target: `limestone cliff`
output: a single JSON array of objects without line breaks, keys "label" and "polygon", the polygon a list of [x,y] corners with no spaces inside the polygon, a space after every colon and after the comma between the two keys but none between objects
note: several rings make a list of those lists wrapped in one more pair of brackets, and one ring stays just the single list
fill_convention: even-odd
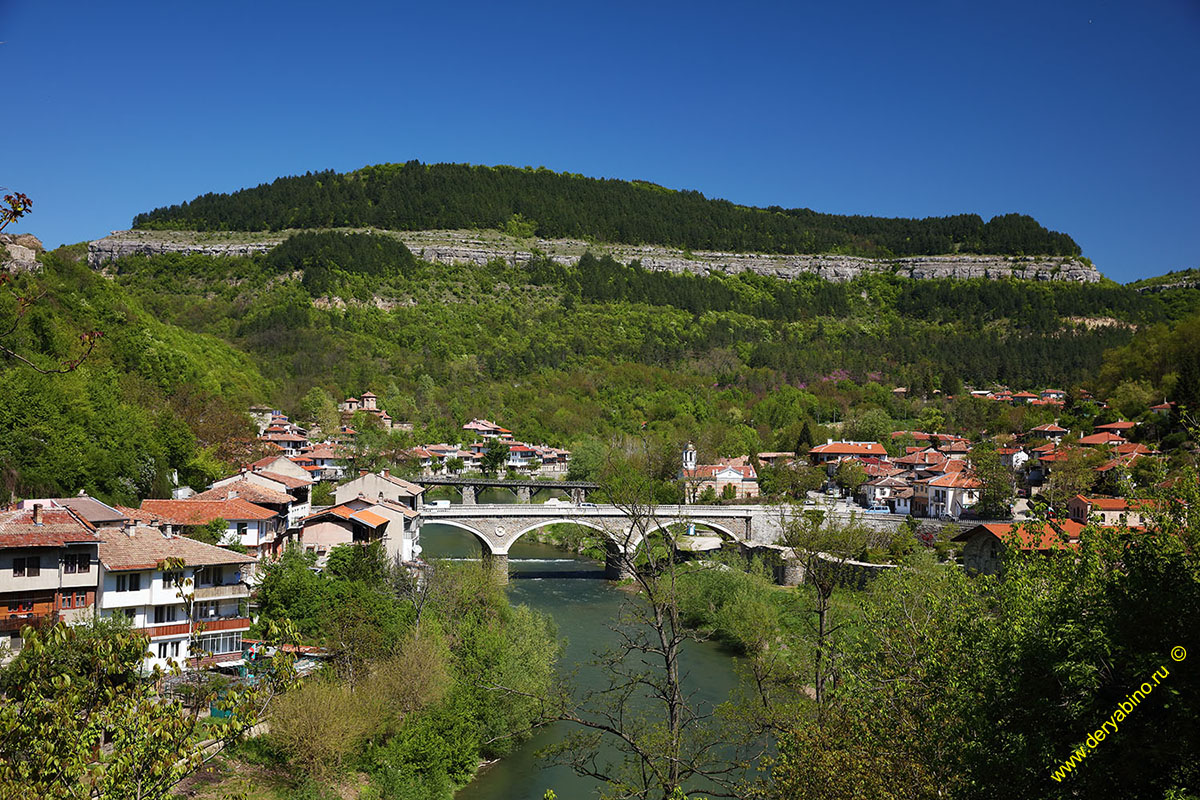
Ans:
[{"label": "limestone cliff", "polygon": [[[494,231],[449,231],[387,232],[405,242],[417,257],[433,262],[482,264],[498,258],[517,265],[528,262],[537,251],[563,264],[573,263],[586,251],[611,255],[622,263],[637,260],[647,269],[701,274],[751,272],[788,279],[812,273],[831,281],[845,281],[868,272],[890,273],[918,279],[943,278],[1017,278],[1042,281],[1097,282],[1101,275],[1090,263],[1073,257],[1028,256],[1020,257],[977,255],[920,256],[891,259],[872,259],[831,254],[803,255],[750,254],[700,251],[689,253],[657,246],[596,244],[573,240],[525,240],[508,237]],[[249,255],[271,249],[292,232],[210,234],[134,230],[117,232],[88,244],[88,263],[98,269],[110,260],[130,255],[172,252],[228,256]]]},{"label": "limestone cliff", "polygon": [[36,259],[37,255],[44,251],[42,243],[34,235],[27,234],[0,234],[0,270],[14,273],[39,271],[40,266]]}]

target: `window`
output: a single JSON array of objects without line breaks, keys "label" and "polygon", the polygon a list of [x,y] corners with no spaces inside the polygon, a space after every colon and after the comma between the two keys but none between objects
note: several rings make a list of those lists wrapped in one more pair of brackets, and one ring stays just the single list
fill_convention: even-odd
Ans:
[{"label": "window", "polygon": [[158,657],[161,659],[166,659],[168,651],[168,642],[160,642],[157,647],[158,653]]},{"label": "window", "polygon": [[183,571],[164,571],[162,574],[162,587],[165,589],[175,589],[177,584],[181,584],[183,580]]},{"label": "window", "polygon": [[199,640],[200,651],[216,655],[241,651],[241,631],[233,633],[224,633],[202,636]]},{"label": "window", "polygon": [[65,554],[62,559],[63,571],[68,574],[83,573],[88,573],[90,570],[90,555],[86,553]]},{"label": "window", "polygon": [[17,613],[25,613],[32,612],[33,608],[33,601],[30,599],[18,599],[8,601],[8,611],[10,614]]},{"label": "window", "polygon": [[87,604],[87,596],[86,592],[75,592],[75,608],[84,608]]},{"label": "window", "polygon": [[60,595],[60,607],[64,609],[69,609],[73,607],[73,594],[69,593]]},{"label": "window", "polygon": [[237,533],[239,542],[244,539],[248,532],[248,524],[244,522],[238,522],[237,525]]},{"label": "window", "polygon": [[128,573],[126,574],[118,574],[116,577],[116,591],[119,592],[140,590],[140,583],[141,573]]},{"label": "window", "polygon": [[18,557],[13,559],[13,577],[38,577],[40,574],[40,556],[28,556],[26,557]]},{"label": "window", "polygon": [[133,621],[136,617],[136,609],[132,608],[126,608],[122,610],[124,615],[128,620]]},{"label": "window", "polygon": [[200,620],[216,618],[218,615],[218,601],[205,601],[195,603],[193,607],[193,619]]},{"label": "window", "polygon": [[175,658],[179,656],[180,648],[180,643],[178,640],[170,643],[171,645],[171,657]]},{"label": "window", "polygon": [[154,617],[155,624],[159,624],[175,622],[177,617],[177,606],[155,606]]},{"label": "window", "polygon": [[197,585],[210,586],[218,586],[223,585],[223,569],[219,566],[210,566],[198,571],[196,581]]}]

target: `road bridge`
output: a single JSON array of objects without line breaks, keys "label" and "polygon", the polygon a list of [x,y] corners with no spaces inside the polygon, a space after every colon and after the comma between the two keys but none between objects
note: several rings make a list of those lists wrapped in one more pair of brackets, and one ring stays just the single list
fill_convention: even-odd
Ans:
[{"label": "road bridge", "polygon": [[474,505],[481,490],[489,488],[499,488],[511,491],[519,503],[531,503],[538,493],[543,491],[560,490],[567,493],[572,503],[581,503],[586,501],[588,492],[600,488],[596,483],[580,481],[550,481],[491,479],[484,477],[463,477],[435,476],[418,478],[409,481],[425,488],[436,487],[452,487],[460,490],[463,505]]},{"label": "road bridge", "polygon": [[485,562],[507,575],[508,550],[523,534],[553,525],[564,524],[579,525],[597,531],[605,540],[609,555],[607,570],[612,578],[628,574],[627,561],[640,544],[643,534],[676,525],[686,525],[691,530],[701,529],[713,532],[724,541],[746,545],[754,541],[756,520],[764,516],[753,506],[703,506],[671,505],[654,507],[652,517],[633,525],[627,509],[611,504],[480,504],[472,505],[462,504],[445,507],[424,506],[420,513],[419,524],[436,523],[466,531],[480,542]]},{"label": "road bridge", "polygon": [[[784,526],[793,515],[815,510],[821,510],[828,518],[845,522],[851,519],[874,528],[894,530],[906,518],[896,515],[857,514],[852,512],[775,505],[659,505],[640,512],[651,517],[633,525],[628,509],[612,504],[563,504],[456,504],[440,507],[424,505],[417,520],[418,526],[435,523],[457,528],[471,534],[480,543],[484,561],[506,577],[509,548],[523,535],[532,531],[559,524],[579,525],[597,531],[605,541],[608,554],[606,572],[615,579],[629,575],[629,560],[640,544],[643,533],[678,525],[687,526],[690,535],[708,531],[709,537],[689,536],[698,549],[710,549],[725,543],[734,544],[746,551],[783,550],[779,545]],[[782,578],[793,581],[798,574],[785,555]]]}]

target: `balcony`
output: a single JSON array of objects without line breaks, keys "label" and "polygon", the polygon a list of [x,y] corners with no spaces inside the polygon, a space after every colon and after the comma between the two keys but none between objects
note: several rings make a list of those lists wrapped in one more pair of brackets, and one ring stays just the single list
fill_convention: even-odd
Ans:
[{"label": "balcony", "polygon": [[219,585],[199,586],[194,589],[193,600],[198,601],[249,597],[249,590],[245,583],[238,583]]},{"label": "balcony", "polygon": [[211,617],[192,623],[189,629],[189,622],[157,625],[143,628],[139,630],[151,637],[175,636],[186,635],[193,631],[198,632],[210,633],[228,630],[248,629],[250,625],[250,618],[237,616]]},{"label": "balcony", "polygon": [[0,632],[8,633],[21,631],[27,625],[38,627],[45,625],[52,625],[57,619],[57,613],[39,613],[26,612],[9,614],[0,618]]}]

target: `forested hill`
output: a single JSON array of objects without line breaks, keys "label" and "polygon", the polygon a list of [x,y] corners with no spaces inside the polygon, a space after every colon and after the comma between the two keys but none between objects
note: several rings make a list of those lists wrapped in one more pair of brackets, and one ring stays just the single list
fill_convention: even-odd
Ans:
[{"label": "forested hill", "polygon": [[135,228],[213,231],[253,231],[347,227],[369,227],[397,230],[496,228],[548,238],[572,238],[629,244],[655,244],[688,249],[792,254],[833,252],[874,257],[976,253],[984,254],[1077,256],[1081,249],[1069,235],[1048,230],[1031,217],[1019,214],[998,216],[985,223],[976,213],[918,219],[823,214],[808,209],[754,208],[708,198],[696,191],[676,191],[646,182],[592,178],[542,169],[444,164],[409,163],[379,165],[344,174],[329,171],[279,178],[273,182],[228,194],[205,194],[191,201],[138,215],[133,222]]}]

